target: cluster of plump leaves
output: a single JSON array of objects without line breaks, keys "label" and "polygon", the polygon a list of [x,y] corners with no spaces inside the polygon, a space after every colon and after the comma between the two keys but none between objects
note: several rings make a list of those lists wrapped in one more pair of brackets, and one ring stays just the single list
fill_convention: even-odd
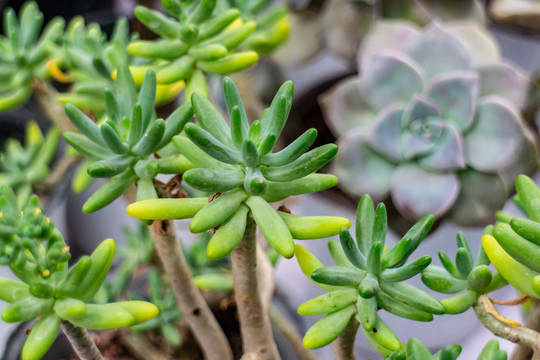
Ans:
[{"label": "cluster of plump leaves", "polygon": [[516,180],[517,195],[514,200],[518,206],[529,218],[522,217],[502,212],[498,214],[499,223],[493,227],[488,227],[482,239],[482,245],[487,255],[497,270],[505,280],[523,293],[536,298],[540,298],[540,213],[538,205],[540,201],[540,190],[531,178],[521,174]]},{"label": "cluster of plump leaves", "polygon": [[108,89],[105,92],[105,103],[107,120],[99,126],[91,119],[74,105],[68,104],[65,108],[66,113],[82,134],[65,132],[64,137],[71,146],[94,161],[87,169],[89,175],[94,177],[112,178],[91,196],[83,206],[83,212],[88,213],[96,211],[107,205],[118,197],[132,184],[137,183],[137,200],[157,198],[153,180],[158,173],[180,173],[193,166],[182,157],[174,153],[166,152],[159,158],[153,154],[169,145],[173,136],[181,132],[184,126],[192,117],[191,105],[187,103],[178,108],[165,120],[156,118],[154,114],[156,91],[156,78],[153,70],[148,70],[138,96],[136,87],[128,67],[121,67],[118,72],[117,85],[114,92]]},{"label": "cluster of plump leaves", "polygon": [[438,292],[449,294],[461,293],[439,301],[444,307],[446,314],[458,314],[467,310],[476,303],[479,296],[493,291],[507,284],[498,272],[494,274],[489,267],[490,261],[481,245],[475,262],[468,241],[460,231],[457,235],[457,243],[458,249],[455,256],[455,262],[453,262],[447,254],[442,251],[438,254],[443,267],[431,264],[422,273],[422,280],[427,287]]},{"label": "cluster of plump leaves", "polygon": [[207,84],[203,72],[215,74],[226,74],[240,71],[254,64],[258,59],[258,54],[253,51],[239,51],[238,47],[256,29],[256,24],[251,21],[243,23],[234,22],[241,16],[239,10],[233,8],[219,14],[215,13],[217,0],[182,1],[178,0],[161,0],[166,15],[139,5],[135,10],[135,17],[163,39],[155,41],[134,41],[128,47],[128,51],[133,55],[166,61],[156,69],[159,84],[168,84],[181,80],[187,81],[186,100],[195,91],[207,92]]},{"label": "cluster of plump leaves", "polygon": [[89,329],[106,329],[130,326],[141,323],[157,315],[157,309],[154,305],[142,301],[120,302],[97,305],[89,303],[105,279],[113,260],[115,245],[112,239],[106,240],[89,256],[84,256],[72,267],[68,270],[68,261],[71,256],[62,236],[51,221],[45,216],[36,196],[31,197],[24,209],[19,208],[15,195],[9,187],[3,187],[0,199],[0,208],[2,216],[0,220],[0,233],[1,261],[3,265],[8,265],[12,271],[21,281],[0,277],[0,299],[10,303],[2,312],[2,320],[9,322],[22,322],[38,318],[22,350],[22,360],[40,359],[50,347],[57,336],[62,320],[66,320],[76,325]]},{"label": "cluster of plump leaves", "polygon": [[402,347],[399,340],[378,314],[379,308],[401,317],[419,321],[431,321],[434,314],[444,314],[444,308],[435,298],[423,291],[405,282],[425,269],[431,262],[430,256],[423,256],[407,264],[409,258],[427,235],[433,224],[434,219],[432,215],[428,215],[415,224],[391,250],[384,251],[387,228],[387,218],[385,205],[380,202],[375,211],[370,195],[364,195],[359,202],[356,223],[356,243],[346,228],[340,231],[340,244],[334,241],[329,242],[330,252],[337,266],[325,266],[306,250],[297,245],[296,256],[303,271],[314,281],[329,292],[306,302],[298,307],[298,313],[305,316],[329,313],[309,329],[304,338],[304,345],[308,348],[316,348],[324,346],[336,339],[353,316],[358,320],[367,339],[380,352],[385,355]]},{"label": "cluster of plump leaves", "polygon": [[33,84],[35,80],[42,81],[48,78],[48,71],[46,61],[47,57],[51,55],[55,44],[60,40],[64,29],[64,19],[56,18],[50,21],[41,32],[44,18],[34,1],[23,4],[18,18],[13,9],[9,8],[4,11],[4,34],[0,36],[0,112],[23,105],[33,93]]},{"label": "cluster of plump leaves", "polygon": [[7,139],[3,152],[0,153],[0,186],[8,186],[15,190],[19,199],[19,203],[22,207],[27,202],[32,192],[33,185],[38,184],[45,179],[50,172],[49,164],[54,156],[58,143],[59,137],[59,133],[58,129],[54,128],[50,130],[45,137],[37,124],[33,121],[28,123],[25,133],[24,145],[14,138]]},{"label": "cluster of plump leaves", "polygon": [[[416,338],[411,338],[404,349],[396,351],[385,357],[385,360],[405,360],[409,359],[420,360],[457,360],[462,350],[461,345],[449,345],[445,346],[438,352],[432,355],[426,345]],[[495,339],[491,339],[484,347],[478,356],[476,360],[507,360],[507,354],[504,350],[500,350],[498,341]]]},{"label": "cluster of plump leaves", "polygon": [[272,52],[288,38],[290,27],[288,19],[288,11],[287,7],[279,5],[275,6],[271,6],[273,2],[270,0],[258,0],[254,1],[236,0],[231,0],[227,1],[217,1],[217,12],[221,13],[231,9],[238,9],[241,18],[245,21],[254,21],[256,24],[256,28],[242,44],[242,47],[247,47],[261,54],[266,54]]},{"label": "cluster of plump leaves", "polygon": [[225,99],[231,120],[230,127],[212,103],[199,93],[194,93],[191,98],[193,109],[200,126],[190,123],[185,126],[185,135],[179,135],[173,138],[173,143],[186,158],[198,167],[184,172],[183,179],[186,183],[196,189],[220,194],[209,203],[207,198],[177,199],[161,199],[131,204],[127,210],[129,215],[143,219],[166,219],[193,218],[190,224],[190,231],[199,233],[219,226],[209,243],[206,254],[212,259],[220,258],[231,252],[241,242],[246,226],[247,216],[250,211],[264,236],[273,248],[287,259],[294,255],[294,239],[312,239],[336,235],[340,228],[350,226],[349,220],[337,217],[302,217],[274,210],[268,202],[284,199],[288,196],[320,191],[335,185],[338,180],[334,175],[313,174],[332,159],[337,151],[337,146],[329,144],[308,151],[318,133],[312,128],[284,149],[275,153],[271,152],[285,124],[292,104],[293,86],[290,81],[282,85],[268,109],[264,111],[260,119],[249,125],[246,113],[237,89],[231,79],[224,78]]}]

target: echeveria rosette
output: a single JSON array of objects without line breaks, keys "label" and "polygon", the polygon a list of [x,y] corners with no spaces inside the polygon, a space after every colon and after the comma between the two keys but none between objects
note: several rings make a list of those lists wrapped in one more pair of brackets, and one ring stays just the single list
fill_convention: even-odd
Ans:
[{"label": "echeveria rosette", "polygon": [[36,2],[31,1],[23,4],[18,18],[13,9],[9,8],[4,11],[4,34],[0,36],[0,111],[5,111],[23,105],[32,96],[34,81],[46,81],[49,77],[46,60],[50,55],[55,43],[59,41],[64,29],[64,20],[58,17],[50,21],[42,31],[44,16],[39,10]]},{"label": "echeveria rosette", "polygon": [[525,126],[518,112],[524,101],[526,80],[518,69],[500,59],[497,44],[482,28],[471,23],[447,24],[433,23],[423,30],[404,22],[381,22],[366,36],[358,58],[360,77],[346,78],[321,100],[328,126],[339,139],[340,152],[336,158],[333,169],[340,179],[340,185],[348,194],[358,197],[367,192],[380,201],[390,196],[394,206],[402,216],[413,222],[429,212],[440,218],[445,215],[453,222],[464,225],[490,222],[493,212],[503,205],[508,191],[508,185],[517,173],[533,171],[538,165],[532,133]]},{"label": "echeveria rosette", "polygon": [[207,85],[204,73],[215,74],[227,74],[237,72],[247,68],[255,63],[259,59],[256,51],[241,51],[237,49],[257,27],[253,21],[248,21],[242,24],[234,23],[240,16],[239,10],[233,8],[221,13],[216,12],[217,0],[203,0],[195,2],[185,2],[177,0],[162,0],[162,5],[166,14],[141,6],[136,7],[135,14],[136,18],[161,38],[149,41],[140,40],[129,43],[128,50],[131,54],[155,60],[161,60],[163,64],[156,67],[157,78],[159,84],[168,84],[182,80],[186,81],[186,98],[189,99],[192,93],[196,91],[207,93]]},{"label": "echeveria rosette", "polygon": [[409,258],[427,235],[434,222],[433,215],[427,215],[417,223],[389,250],[385,251],[387,224],[386,208],[381,202],[375,210],[370,195],[364,195],[359,202],[356,223],[356,243],[346,228],[340,231],[340,244],[334,241],[329,241],[329,250],[337,266],[325,266],[304,248],[296,245],[296,257],[304,273],[318,285],[329,292],[300,305],[297,312],[302,315],[315,315],[329,313],[307,331],[303,341],[305,348],[317,348],[327,345],[338,337],[353,315],[358,320],[366,337],[376,350],[387,355],[402,348],[398,338],[377,313],[381,309],[404,318],[420,321],[431,321],[434,314],[444,314],[444,308],[435,298],[423,291],[405,282],[425,269],[431,262],[430,256],[422,256],[415,260],[407,263]]},{"label": "echeveria rosette", "polygon": [[186,183],[199,190],[219,194],[209,203],[207,198],[169,199],[159,199],[131,204],[127,209],[129,215],[143,219],[170,219],[193,218],[190,224],[191,231],[197,233],[219,227],[209,242],[207,253],[211,259],[221,258],[231,252],[242,240],[248,214],[252,215],[263,235],[274,249],[286,258],[294,256],[294,239],[312,239],[336,235],[340,228],[351,226],[347,219],[336,217],[305,217],[274,210],[269,203],[283,199],[289,196],[321,191],[333,186],[338,182],[334,175],[314,173],[332,159],[338,150],[334,144],[328,144],[308,151],[318,133],[312,128],[280,152],[271,152],[286,122],[292,103],[293,85],[290,81],[283,84],[274,98],[270,107],[250,126],[238,91],[230,78],[224,78],[225,101],[231,120],[230,126],[211,102],[199,93],[194,93],[191,98],[193,110],[200,125],[187,124],[185,128],[186,136],[180,135],[173,138],[173,143],[186,158],[198,167],[185,172],[183,178]]},{"label": "echeveria rosette", "polygon": [[284,42],[288,37],[290,30],[290,25],[288,19],[288,10],[286,6],[280,5],[273,5],[273,1],[269,0],[248,1],[235,0],[231,1],[217,1],[217,12],[222,13],[231,9],[237,9],[240,13],[240,17],[244,22],[253,20],[256,24],[256,30],[248,36],[242,46],[256,51],[260,54],[267,54],[272,52]]},{"label": "echeveria rosette", "polygon": [[0,153],[0,186],[9,186],[16,192],[18,197],[20,206],[24,206],[33,192],[32,187],[42,181],[49,175],[50,171],[49,164],[54,156],[58,144],[59,136],[59,130],[56,128],[50,129],[45,138],[37,123],[32,121],[28,123],[26,127],[24,145],[13,138],[8,139],[5,143],[4,151]]},{"label": "echeveria rosette", "polygon": [[526,213],[528,218],[516,216],[506,216],[505,219],[499,217],[501,221],[494,227],[489,227],[482,239],[482,245],[489,258],[502,277],[521,292],[535,298],[540,298],[540,247],[540,213],[538,205],[540,201],[540,190],[531,178],[521,175],[516,178],[517,202]]},{"label": "echeveria rosette", "polygon": [[[88,174],[93,177],[111,178],[108,182],[95,192],[83,206],[83,212],[90,213],[99,210],[123,194],[126,189],[133,184],[137,184],[137,200],[157,198],[153,180],[158,173],[182,173],[185,169],[193,167],[185,158],[165,149],[175,135],[181,132],[184,126],[192,118],[191,104],[187,103],[176,109],[166,120],[155,118],[154,111],[156,92],[156,77],[153,70],[148,70],[138,96],[135,84],[128,68],[124,66],[119,69],[114,93],[108,89],[105,92],[105,103],[107,120],[99,126],[85,114],[72,104],[66,105],[65,109],[67,114],[82,134],[65,132],[64,137],[68,143],[78,151],[95,161],[88,166]],[[162,157],[154,155],[161,150]]]},{"label": "echeveria rosette", "polygon": [[446,253],[439,251],[439,258],[443,266],[434,265],[432,264],[422,271],[422,282],[431,289],[438,292],[448,294],[457,294],[439,301],[444,307],[446,314],[459,314],[464,312],[473,306],[477,301],[480,296],[496,290],[507,284],[498,272],[493,273],[489,266],[490,261],[483,247],[481,246],[475,261],[468,242],[461,231],[457,236],[457,243],[458,249],[455,256],[455,261],[454,263]]}]

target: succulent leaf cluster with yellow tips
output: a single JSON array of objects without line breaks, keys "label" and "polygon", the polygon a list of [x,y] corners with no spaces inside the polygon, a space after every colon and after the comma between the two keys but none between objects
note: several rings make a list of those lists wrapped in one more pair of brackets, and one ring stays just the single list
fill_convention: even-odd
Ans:
[{"label": "succulent leaf cluster with yellow tips", "polygon": [[241,242],[246,226],[247,217],[250,213],[268,242],[279,253],[288,259],[294,255],[294,239],[314,239],[335,235],[343,227],[349,227],[351,223],[347,219],[336,217],[303,217],[274,210],[269,203],[291,196],[321,191],[334,186],[338,180],[335,176],[314,173],[333,158],[338,148],[331,143],[308,151],[317,136],[316,130],[310,129],[283,150],[272,152],[278,138],[284,127],[292,104],[293,82],[285,82],[277,93],[269,108],[263,112],[260,119],[249,124],[246,113],[236,86],[229,77],[224,79],[225,100],[231,121],[230,127],[217,109],[201,93],[194,93],[191,98],[193,109],[200,126],[190,123],[185,126],[185,135],[179,135],[173,138],[174,145],[188,160],[198,167],[185,172],[182,180],[196,189],[212,193],[220,193],[210,204],[206,198],[172,199],[160,199],[138,202],[130,205],[127,210],[129,215],[143,219],[172,219],[193,218],[190,224],[191,231],[197,233],[220,226],[208,244],[207,253],[211,259],[220,258],[230,253]]}]

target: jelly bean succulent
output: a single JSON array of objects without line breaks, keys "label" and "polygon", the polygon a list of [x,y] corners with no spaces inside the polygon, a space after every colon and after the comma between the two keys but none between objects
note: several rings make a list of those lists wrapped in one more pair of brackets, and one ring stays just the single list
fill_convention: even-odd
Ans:
[{"label": "jelly bean succulent", "polygon": [[61,38],[64,28],[64,19],[56,18],[50,21],[41,32],[44,16],[39,10],[36,2],[25,2],[22,7],[18,18],[13,9],[9,8],[4,11],[4,34],[0,36],[0,111],[8,110],[22,105],[27,102],[33,92],[34,81],[46,81],[49,75],[46,63],[46,59],[51,53],[53,47]]},{"label": "jelly bean succulent", "polygon": [[24,208],[19,208],[15,195],[9,187],[3,187],[0,199],[2,218],[0,242],[2,264],[9,265],[12,271],[21,281],[0,277],[0,299],[10,303],[2,312],[2,320],[9,322],[22,322],[38,318],[25,343],[22,352],[22,360],[40,359],[47,351],[54,341],[62,324],[67,322],[72,326],[88,329],[108,329],[135,325],[146,321],[157,315],[158,309],[152,304],[141,301],[128,301],[97,305],[89,303],[105,279],[113,260],[115,245],[112,239],[106,240],[96,248],[92,255],[80,258],[76,264],[68,269],[68,261],[71,256],[62,236],[51,221],[45,216],[36,196],[32,196]]},{"label": "jelly bean succulent", "polygon": [[134,55],[159,60],[164,63],[156,69],[158,84],[168,84],[181,80],[187,81],[186,99],[189,99],[193,91],[207,92],[207,84],[203,72],[214,74],[226,74],[240,71],[254,64],[258,59],[258,54],[252,50],[242,51],[237,49],[255,29],[256,25],[252,20],[238,25],[233,25],[240,15],[240,10],[233,8],[221,13],[216,13],[217,0],[184,1],[174,0],[162,0],[162,5],[167,15],[140,5],[135,10],[136,18],[161,38],[156,41],[139,40],[129,44],[128,51]]},{"label": "jelly bean succulent", "polygon": [[381,354],[386,355],[401,348],[401,343],[391,329],[378,314],[379,308],[404,318],[420,321],[431,321],[434,314],[444,314],[444,308],[435,298],[423,291],[405,282],[425,269],[431,262],[431,256],[422,256],[413,261],[406,263],[428,233],[434,221],[433,216],[428,215],[415,224],[391,250],[384,251],[387,226],[386,208],[381,202],[374,211],[373,203],[369,195],[364,195],[359,202],[356,223],[356,243],[346,228],[340,231],[340,244],[334,241],[329,242],[330,252],[337,266],[325,266],[306,250],[300,246],[296,245],[296,256],[304,273],[324,289],[329,292],[303,303],[298,309],[300,315],[314,315],[328,313],[307,331],[303,341],[305,348],[317,348],[327,345],[338,337],[352,318],[358,320],[367,339]]},{"label": "jelly bean succulent", "polygon": [[329,144],[308,151],[317,134],[316,130],[310,129],[283,150],[271,153],[285,124],[292,104],[293,82],[285,82],[275,96],[269,109],[250,125],[237,89],[231,79],[224,78],[225,101],[231,120],[230,127],[213,104],[200,93],[194,93],[190,101],[200,126],[190,123],[185,126],[185,135],[174,136],[173,143],[186,158],[198,167],[185,172],[183,178],[187,184],[197,189],[217,194],[210,203],[207,198],[161,199],[131,204],[127,209],[129,215],[143,219],[168,219],[191,218],[190,230],[196,234],[219,226],[209,243],[206,254],[212,259],[220,258],[231,252],[243,238],[248,212],[252,215],[264,236],[271,246],[284,257],[289,258],[294,254],[294,239],[312,239],[335,235],[341,228],[351,226],[348,220],[336,217],[303,217],[274,210],[269,203],[283,199],[289,196],[321,191],[335,185],[338,179],[332,175],[314,173],[332,159],[337,151],[337,146]]},{"label": "jelly bean succulent", "polygon": [[[459,345],[444,346],[440,351],[432,355],[428,347],[417,338],[411,338],[408,342],[405,349],[396,351],[386,357],[385,360],[404,360],[411,359],[432,360],[443,359],[454,360],[458,359],[463,347]],[[504,350],[500,350],[498,341],[495,339],[491,339],[484,347],[476,359],[479,360],[507,360],[507,354]]]},{"label": "jelly bean succulent", "polygon": [[444,307],[446,314],[458,314],[467,310],[475,304],[479,296],[493,291],[507,284],[499,273],[493,273],[489,266],[490,262],[488,257],[481,246],[475,262],[468,242],[464,235],[460,232],[457,236],[457,241],[458,249],[455,256],[455,261],[454,263],[446,253],[439,251],[439,258],[443,266],[434,265],[432,264],[422,271],[422,280],[426,286],[435,291],[448,294],[461,293],[439,301]]},{"label": "jelly bean succulent", "polygon": [[233,9],[237,9],[240,13],[240,18],[244,21],[254,21],[256,25],[255,31],[248,36],[242,46],[256,51],[260,54],[267,54],[272,52],[284,42],[288,38],[290,27],[288,19],[288,11],[287,7],[278,5],[272,6],[273,1],[268,0],[250,1],[235,0],[231,1],[217,1],[217,12],[220,13]]},{"label": "jelly bean succulent", "polygon": [[538,255],[540,251],[540,214],[538,206],[540,199],[540,190],[533,180],[523,174],[516,179],[517,201],[528,217],[513,216],[508,214],[503,217],[498,217],[501,221],[494,227],[490,227],[482,239],[482,245],[489,258],[495,267],[506,280],[517,289],[526,295],[536,298],[540,298],[540,259]]},{"label": "jelly bean succulent", "polygon": [[111,178],[108,182],[95,192],[83,206],[83,212],[89,213],[99,210],[123,194],[126,189],[133,184],[137,183],[137,200],[157,198],[153,180],[158,173],[182,173],[185,166],[194,167],[182,157],[170,152],[161,157],[153,155],[169,145],[173,136],[179,133],[192,116],[191,104],[187,103],[178,108],[165,120],[155,118],[154,111],[156,92],[156,77],[153,70],[148,70],[138,96],[135,84],[128,68],[125,66],[120,68],[115,91],[105,90],[105,101],[107,120],[99,126],[78,108],[68,103],[65,108],[66,113],[81,133],[65,133],[64,137],[71,146],[94,161],[88,168],[88,174],[93,177]]},{"label": "jelly bean succulent", "polygon": [[477,25],[465,23],[444,25],[435,22],[422,29],[404,22],[381,22],[376,25],[365,38],[358,57],[360,76],[345,79],[321,100],[328,125],[337,137],[340,150],[333,167],[343,190],[355,198],[367,192],[380,201],[390,196],[393,205],[401,215],[412,222],[430,212],[437,218],[444,216],[461,226],[492,222],[492,214],[503,205],[509,190],[506,185],[520,172],[532,172],[538,167],[533,135],[521,119],[519,110],[524,100],[526,80],[519,69],[499,59],[498,45],[487,32]]},{"label": "jelly bean succulent", "polygon": [[55,153],[58,144],[59,136],[59,132],[57,128],[50,129],[45,138],[37,123],[32,121],[26,126],[24,144],[22,144],[14,138],[10,138],[6,141],[4,151],[0,153],[0,186],[9,186],[17,193],[20,205],[24,206],[33,192],[33,186],[40,183],[49,175],[50,171],[49,165]]}]

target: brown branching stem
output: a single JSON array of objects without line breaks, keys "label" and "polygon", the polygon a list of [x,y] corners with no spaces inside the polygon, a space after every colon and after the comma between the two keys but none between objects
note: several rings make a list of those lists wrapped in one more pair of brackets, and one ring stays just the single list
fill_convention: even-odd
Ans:
[{"label": "brown branching stem", "polygon": [[[525,322],[525,327],[531,329],[535,331],[540,332],[540,304],[537,300],[533,300],[529,309]],[[515,347],[510,360],[526,360],[530,359],[532,354],[532,350],[526,346],[520,345]]]},{"label": "brown branching stem", "polygon": [[119,334],[120,339],[124,346],[126,346],[133,354],[137,359],[144,360],[148,359],[157,360],[167,360],[168,358],[167,354],[163,352],[158,349],[143,336],[142,334],[136,333],[128,329],[123,329]]},{"label": "brown branching stem", "polygon": [[540,333],[529,328],[518,326],[511,326],[497,319],[490,313],[486,310],[489,306],[489,300],[486,295],[481,295],[473,307],[477,317],[484,326],[495,335],[508,340],[522,346],[526,346],[532,350],[532,355],[531,360],[540,360]]},{"label": "brown branching stem", "polygon": [[78,356],[82,360],[105,360],[92,339],[86,329],[80,327],[75,325],[68,321],[62,319],[62,329],[72,346]]},{"label": "brown branching stem", "polygon": [[35,82],[34,85],[34,95],[40,107],[50,121],[58,127],[62,133],[69,131],[78,131],[65,113],[63,105],[57,101],[58,93],[52,85],[47,83]]},{"label": "brown branching stem", "polygon": [[151,235],[154,241],[156,250],[177,299],[180,308],[184,314],[184,318],[187,323],[207,360],[232,360],[233,356],[228,341],[214,316],[199,290],[194,285],[189,267],[180,247],[173,225],[170,221],[164,221],[156,220],[150,228]]},{"label": "brown branching stem", "polygon": [[242,241],[231,254],[232,269],[233,273],[235,298],[237,304],[244,354],[253,353],[259,356],[262,360],[272,360],[279,359],[277,348],[272,335],[270,321],[267,313],[264,308],[258,289],[258,278],[256,272],[257,260],[256,225],[251,214],[248,215],[246,227]]},{"label": "brown branching stem", "polygon": [[354,344],[357,331],[359,327],[359,322],[353,316],[347,325],[337,339],[333,342],[332,346],[334,358],[336,360],[355,360],[354,351]]},{"label": "brown branching stem", "polygon": [[284,316],[280,310],[271,303],[268,312],[269,310],[269,316],[272,324],[285,338],[290,344],[293,349],[301,360],[320,360],[320,358],[312,351],[304,347],[303,344],[302,338],[293,324],[289,320],[286,316]]}]

